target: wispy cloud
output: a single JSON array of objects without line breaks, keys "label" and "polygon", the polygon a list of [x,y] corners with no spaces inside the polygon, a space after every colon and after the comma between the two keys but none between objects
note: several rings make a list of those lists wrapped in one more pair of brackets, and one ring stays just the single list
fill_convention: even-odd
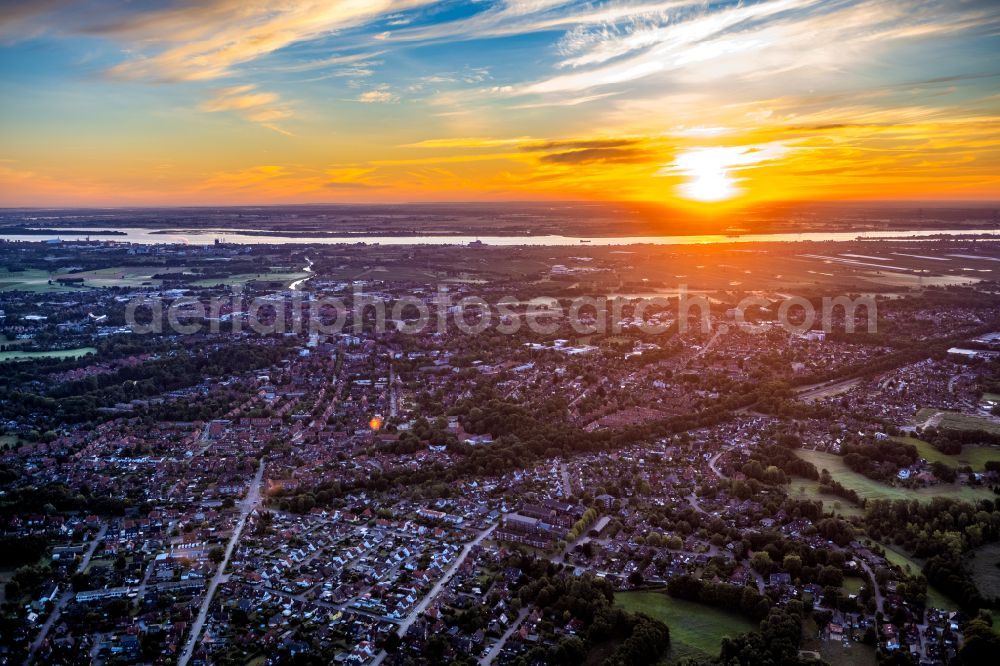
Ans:
[{"label": "wispy cloud", "polygon": [[641,18],[632,17],[624,23],[607,23],[595,26],[578,26],[563,36],[559,51],[564,57],[556,68],[575,70],[499,91],[505,94],[544,94],[578,92],[609,86],[621,86],[670,73],[688,83],[704,84],[716,80],[750,79],[796,70],[816,72],[816,68],[831,70],[857,66],[894,41],[974,30],[988,31],[1000,28],[1000,8],[974,3],[955,7],[944,16],[939,3],[922,0],[906,0],[890,3],[867,1],[776,0],[769,2],[702,7]]},{"label": "wispy cloud", "polygon": [[203,103],[200,107],[202,111],[210,113],[227,112],[235,112],[247,120],[257,123],[274,131],[288,135],[288,131],[275,123],[288,118],[293,114],[281,104],[278,94],[267,92],[259,92],[252,83],[219,89],[213,98]]},{"label": "wispy cloud", "polygon": [[380,103],[391,103],[396,102],[400,99],[397,95],[386,89],[376,89],[367,91],[360,94],[357,99],[358,102],[369,104]]},{"label": "wispy cloud", "polygon": [[133,12],[87,28],[92,33],[123,40],[136,49],[137,55],[111,68],[110,75],[124,79],[183,80],[202,80],[219,78],[231,74],[235,66],[251,61],[293,44],[314,39],[336,31],[363,25],[392,12],[427,4],[431,0],[372,0],[367,2],[316,0],[304,0],[297,2],[269,2],[265,0],[208,0],[197,3],[180,3],[163,10],[148,12]]}]

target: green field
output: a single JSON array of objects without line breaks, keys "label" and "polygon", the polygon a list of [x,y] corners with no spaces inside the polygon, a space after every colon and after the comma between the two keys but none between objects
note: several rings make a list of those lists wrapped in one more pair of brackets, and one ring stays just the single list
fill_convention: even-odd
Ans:
[{"label": "green field", "polygon": [[147,285],[159,286],[162,280],[152,278],[153,274],[180,273],[184,271],[184,267],[142,266],[115,266],[104,268],[67,274],[61,277],[83,278],[85,286],[92,287],[137,287]]},{"label": "green field", "polygon": [[980,430],[994,434],[1000,434],[1000,418],[991,418],[929,408],[921,408],[914,417],[916,426],[925,427],[933,426],[941,430],[963,431],[968,430]]},{"label": "green field", "polygon": [[312,273],[304,272],[296,272],[274,273],[263,272],[259,273],[232,275],[224,278],[215,278],[194,280],[189,283],[193,286],[202,287],[227,286],[245,285],[251,282],[278,282],[283,284],[286,289],[291,283],[308,276]]},{"label": "green field", "polygon": [[985,598],[1000,596],[1000,543],[993,543],[975,549],[966,560],[967,566],[978,589]]},{"label": "green field", "polygon": [[70,358],[75,358],[90,354],[96,354],[97,350],[93,347],[84,347],[75,349],[46,351],[8,351],[0,352],[0,362],[28,360],[39,358],[57,358],[61,359]]},{"label": "green field", "polygon": [[18,439],[17,435],[0,435],[0,450],[10,448],[12,449],[17,447]]},{"label": "green field", "polygon": [[787,490],[789,497],[795,499],[817,500],[823,502],[823,510],[831,512],[838,516],[846,518],[862,516],[864,512],[861,508],[848,500],[831,494],[821,492],[819,481],[797,477],[793,477]]},{"label": "green field", "polygon": [[844,578],[842,588],[849,594],[857,595],[861,589],[867,582],[866,578],[849,576]]},{"label": "green field", "polygon": [[0,334],[0,344],[9,348],[13,346],[19,346],[27,343],[29,340],[19,340],[15,338],[10,338],[3,334]]},{"label": "green field", "polygon": [[[881,545],[885,551],[885,557],[890,563],[900,567],[905,572],[912,574],[921,572],[924,562],[913,557],[902,549],[898,547],[882,543]],[[927,594],[927,606],[944,609],[959,609],[959,604],[943,592],[932,585],[928,585]]]},{"label": "green field", "polygon": [[986,462],[993,460],[1000,462],[1000,447],[980,446],[965,446],[960,454],[954,455],[944,454],[929,443],[913,437],[896,437],[892,439],[916,446],[919,456],[924,458],[929,462],[939,461],[952,467],[969,466],[975,471],[984,471]]},{"label": "green field", "polygon": [[[47,271],[38,269],[31,269],[15,272],[9,272],[6,267],[0,267],[0,291],[25,291],[35,293],[50,293],[79,291],[81,287],[76,287],[60,285],[54,282],[54,276]],[[53,284],[49,284],[49,279],[53,279]]]},{"label": "green field", "polygon": [[[939,484],[925,488],[913,489],[885,485],[855,472],[846,466],[842,457],[828,453],[809,450],[798,450],[797,454],[802,458],[814,464],[818,470],[827,469],[833,478],[847,488],[856,492],[862,499],[915,499],[925,501],[938,497],[945,497],[972,502],[987,498],[992,498],[993,494],[987,488],[975,488],[954,484]],[[796,479],[794,487],[800,482]]]},{"label": "green field", "polygon": [[833,666],[875,666],[877,662],[874,648],[860,643],[851,642],[849,647],[844,647],[843,643],[834,641],[820,640],[817,636],[817,629],[815,623],[811,620],[806,620],[803,624],[803,637],[801,651],[818,652],[822,660]]},{"label": "green field", "polygon": [[615,598],[617,604],[629,611],[643,613],[667,623],[670,631],[671,646],[667,659],[674,661],[687,657],[702,657],[718,655],[722,638],[758,629],[757,624],[740,615],[693,602],[671,598],[665,592],[635,591],[616,593]]},{"label": "green field", "polygon": [[923,563],[914,559],[909,554],[902,550],[892,546],[884,544],[880,544],[885,550],[885,556],[888,561],[911,574],[917,573],[921,571]]}]

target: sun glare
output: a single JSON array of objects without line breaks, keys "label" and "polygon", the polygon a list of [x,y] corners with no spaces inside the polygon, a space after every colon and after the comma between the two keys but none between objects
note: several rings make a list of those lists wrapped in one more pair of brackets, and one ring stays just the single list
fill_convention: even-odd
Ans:
[{"label": "sun glare", "polygon": [[728,200],[740,195],[744,189],[738,185],[747,178],[737,175],[744,171],[760,167],[777,160],[789,152],[789,147],[780,141],[755,145],[695,147],[678,154],[672,163],[661,170],[660,175],[683,178],[677,189],[681,197],[689,200],[708,203]]},{"label": "sun glare", "polygon": [[730,167],[732,163],[731,150],[726,148],[704,148],[691,151],[678,156],[674,163],[674,170],[685,177],[686,181],[679,186],[679,191],[684,198],[705,202],[714,202],[729,199],[738,194],[737,181],[731,176]]}]

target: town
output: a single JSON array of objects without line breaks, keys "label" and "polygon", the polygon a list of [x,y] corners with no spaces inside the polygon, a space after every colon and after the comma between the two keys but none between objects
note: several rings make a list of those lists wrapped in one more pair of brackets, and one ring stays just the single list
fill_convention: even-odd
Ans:
[{"label": "town", "polygon": [[[0,577],[3,581],[0,664],[580,664],[585,663],[990,664],[1000,641],[1000,365],[1000,241],[967,238],[712,245],[542,246],[327,244],[142,244],[102,238],[74,241],[0,241]],[[869,304],[804,326],[790,295],[800,311],[834,295]],[[684,308],[682,291],[699,298],[704,307]],[[606,307],[621,315],[607,326],[597,316]],[[433,326],[412,327],[422,310]],[[503,298],[502,315],[486,315]]]}]

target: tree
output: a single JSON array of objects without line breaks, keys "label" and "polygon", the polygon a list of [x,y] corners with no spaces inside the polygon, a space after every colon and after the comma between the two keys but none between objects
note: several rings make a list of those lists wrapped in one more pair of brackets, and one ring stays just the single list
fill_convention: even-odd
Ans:
[{"label": "tree", "polygon": [[223,561],[225,554],[224,549],[220,546],[214,546],[209,550],[208,555],[210,561],[217,565]]},{"label": "tree", "polygon": [[996,656],[1000,650],[1000,635],[997,635],[987,623],[981,619],[977,618],[965,624],[963,628],[964,638],[964,643],[959,652],[960,663],[966,666],[995,663]]},{"label": "tree", "polygon": [[772,562],[769,553],[762,551],[756,551],[751,558],[751,564],[752,568],[762,575],[767,575],[771,572]]},{"label": "tree", "polygon": [[800,556],[795,554],[788,554],[783,557],[782,568],[794,579],[800,576],[802,568],[802,560]]}]

